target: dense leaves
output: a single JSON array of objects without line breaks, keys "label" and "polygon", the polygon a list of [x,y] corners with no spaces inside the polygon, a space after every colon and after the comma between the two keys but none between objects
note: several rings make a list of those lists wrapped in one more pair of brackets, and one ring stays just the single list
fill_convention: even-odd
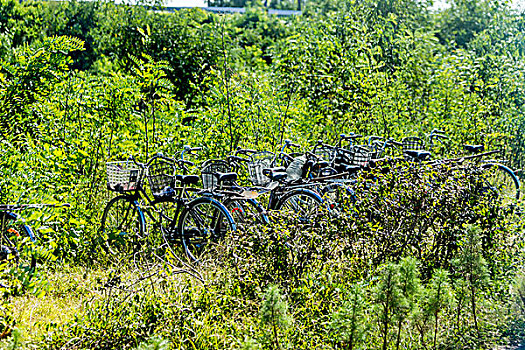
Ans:
[{"label": "dense leaves", "polygon": [[[83,289],[59,282],[47,291],[54,298],[82,298],[76,316],[42,324],[45,330],[28,336],[27,345],[36,348],[264,348],[396,348],[476,348],[523,339],[523,226],[515,211],[502,210],[501,203],[484,191],[484,176],[475,165],[424,167],[403,163],[383,163],[360,176],[350,190],[330,193],[343,203],[333,212],[324,211],[307,224],[287,214],[271,213],[272,225],[237,232],[216,248],[217,258],[202,266],[192,266],[184,277],[173,272],[180,262],[173,251],[172,263],[154,279],[136,275],[136,265],[113,266],[97,244],[99,222],[104,205],[113,194],[106,190],[105,162],[135,155],[141,161],[157,151],[172,156],[185,144],[204,148],[194,161],[225,156],[238,146],[275,151],[286,137],[308,149],[320,139],[333,143],[339,134],[351,132],[388,137],[423,136],[436,127],[444,130],[451,138],[433,149],[436,158],[462,154],[464,143],[484,143],[488,149],[500,148],[510,167],[521,169],[524,163],[524,127],[523,30],[525,18],[498,1],[453,1],[451,9],[435,12],[423,1],[320,1],[303,3],[303,16],[271,17],[258,2],[241,15],[218,15],[195,9],[169,13],[153,7],[117,4],[110,1],[76,2],[0,1],[0,202],[69,202],[72,208],[61,211],[43,210],[22,213],[35,228],[40,240],[43,270],[57,275],[65,263],[82,269],[82,281],[103,265],[102,276]],[[16,328],[23,316],[12,311],[23,301],[11,296],[0,307],[0,336],[12,348],[25,340]],[[274,0],[268,6],[295,9],[300,3]]]}]

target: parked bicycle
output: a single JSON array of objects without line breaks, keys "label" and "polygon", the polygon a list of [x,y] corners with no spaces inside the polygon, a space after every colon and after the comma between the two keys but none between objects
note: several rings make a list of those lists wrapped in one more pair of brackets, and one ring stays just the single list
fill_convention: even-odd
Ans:
[{"label": "parked bicycle", "polygon": [[69,207],[69,204],[0,204],[0,288],[10,289],[17,285],[22,286],[26,286],[32,278],[36,270],[37,261],[36,250],[37,238],[35,233],[31,226],[27,225],[24,218],[18,212],[27,209],[36,209],[44,207]]},{"label": "parked bicycle", "polygon": [[[199,183],[199,175],[186,175],[187,166],[193,166],[192,162],[183,159],[183,153],[180,159],[174,159],[160,155],[154,156],[145,163],[138,162],[132,157],[126,161],[112,162],[107,163],[108,189],[120,193],[105,206],[101,222],[101,232],[108,248],[115,247],[137,263],[150,258],[144,256],[144,252],[161,248],[165,244],[171,247],[181,242],[185,253],[193,261],[200,260],[210,244],[225,236],[228,231],[233,231],[237,228],[227,208],[219,201],[211,196],[209,191],[191,187]],[[155,236],[153,232],[147,232],[146,217],[153,222],[153,231],[160,231],[160,235]],[[144,179],[148,180],[150,192],[144,185]],[[185,148],[182,152],[189,152],[198,150]]]},{"label": "parked bicycle", "polygon": [[409,161],[419,163],[426,162],[431,165],[442,164],[454,164],[459,170],[465,161],[472,162],[482,170],[484,171],[482,190],[490,194],[491,197],[499,199],[503,206],[510,206],[515,204],[520,198],[520,183],[518,178],[512,169],[502,163],[503,161],[495,159],[483,159],[484,157],[496,155],[500,151],[485,151],[484,145],[463,145],[463,149],[467,152],[466,156],[448,159],[441,159],[430,161],[433,147],[441,140],[448,139],[442,130],[433,130],[428,137],[428,145],[422,139],[415,137],[404,138],[402,142],[403,146],[403,156]]}]

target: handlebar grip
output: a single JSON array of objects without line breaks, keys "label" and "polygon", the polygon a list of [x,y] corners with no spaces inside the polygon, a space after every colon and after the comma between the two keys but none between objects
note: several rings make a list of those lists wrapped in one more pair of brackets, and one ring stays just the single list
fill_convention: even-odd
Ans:
[{"label": "handlebar grip", "polygon": [[194,147],[189,150],[191,151],[201,151],[202,149],[202,147]]},{"label": "handlebar grip", "polygon": [[291,143],[288,145],[294,148],[299,148],[300,146],[300,145],[295,143]]}]

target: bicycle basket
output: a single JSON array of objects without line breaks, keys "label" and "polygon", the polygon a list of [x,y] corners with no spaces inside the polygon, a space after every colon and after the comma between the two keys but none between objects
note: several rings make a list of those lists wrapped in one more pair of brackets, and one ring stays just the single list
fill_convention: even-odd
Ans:
[{"label": "bicycle basket", "polygon": [[372,153],[368,146],[367,146],[355,145],[352,150],[353,152],[353,156],[351,164],[355,165],[364,166],[368,164],[372,157]]},{"label": "bicycle basket", "polygon": [[211,189],[217,187],[217,177],[213,174],[220,173],[227,173],[232,171],[231,167],[226,161],[222,160],[208,160],[203,163],[201,171],[202,182],[205,189]]},{"label": "bicycle basket", "polygon": [[271,167],[275,156],[272,152],[260,152],[258,153],[252,154],[250,162],[247,163],[247,167],[250,178],[250,180],[254,186],[264,186],[270,182],[269,178],[263,174],[263,169]]},{"label": "bicycle basket", "polygon": [[109,190],[121,192],[126,191],[131,191],[136,190],[141,180],[142,176],[141,171],[133,162],[129,161],[118,161],[114,162],[106,162],[107,182],[107,186]]},{"label": "bicycle basket", "polygon": [[175,188],[175,167],[173,162],[160,158],[156,158],[148,167],[147,176],[152,194],[157,197],[169,192],[169,189]]},{"label": "bicycle basket", "polygon": [[328,161],[331,165],[332,164],[335,158],[336,154],[336,150],[334,147],[326,145],[316,145],[314,148],[312,153],[319,157],[320,160]]},{"label": "bicycle basket", "polygon": [[342,148],[338,148],[335,155],[336,155],[334,159],[334,163],[338,165],[341,164],[345,165],[349,165],[353,164],[354,153],[353,150],[344,149]]},{"label": "bicycle basket", "polygon": [[402,139],[402,143],[403,155],[406,161],[413,161],[414,159],[406,154],[405,152],[409,150],[416,150],[420,151],[425,150],[425,141],[418,137],[406,137]]},{"label": "bicycle basket", "polygon": [[365,146],[366,147],[370,150],[371,154],[371,159],[377,159],[382,158],[385,152],[385,140],[382,138],[378,139],[374,139],[370,144]]}]

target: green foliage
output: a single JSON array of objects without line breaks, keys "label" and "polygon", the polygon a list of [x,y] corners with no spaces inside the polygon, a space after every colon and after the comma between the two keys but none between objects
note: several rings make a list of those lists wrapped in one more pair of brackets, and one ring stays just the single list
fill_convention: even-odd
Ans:
[{"label": "green foliage", "polygon": [[2,139],[12,140],[16,142],[21,142],[23,137],[28,136],[34,139],[42,133],[39,129],[40,124],[45,118],[40,111],[39,104],[52,93],[55,85],[63,79],[68,69],[67,63],[72,61],[66,54],[71,51],[83,50],[83,42],[75,38],[69,37],[50,37],[45,39],[41,46],[34,48],[26,48],[16,51],[12,59],[1,62],[0,81],[0,93],[2,100],[0,107],[0,113],[5,116],[1,121]]},{"label": "green foliage", "polygon": [[[242,15],[215,15],[197,9],[168,13],[110,2],[21,2],[3,0],[0,4],[0,155],[0,203],[69,202],[72,208],[57,211],[45,209],[22,213],[38,232],[41,263],[60,266],[64,261],[88,269],[108,261],[96,247],[101,210],[112,194],[106,190],[105,162],[136,156],[140,161],[159,151],[171,157],[185,144],[204,147],[198,158],[223,157],[238,146],[275,151],[286,137],[308,149],[320,138],[332,143],[340,133],[355,132],[395,137],[423,135],[438,126],[451,136],[437,153],[444,157],[461,152],[462,143],[485,143],[489,149],[499,147],[512,167],[522,168],[524,153],[523,16],[508,11],[504,2],[455,1],[450,10],[435,14],[422,1],[335,1],[307,2],[303,16],[284,18],[270,17],[258,3]],[[483,182],[479,169],[467,165],[460,170],[443,165],[431,168],[384,163],[358,178],[336,218],[325,213],[307,224],[285,214],[270,213],[271,225],[237,232],[217,247],[217,259],[206,266],[191,266],[203,276],[204,285],[190,278],[173,279],[166,270],[155,280],[137,276],[128,284],[115,282],[91,286],[97,296],[85,301],[75,318],[22,338],[31,348],[252,348],[322,348],[413,349],[489,347],[508,336],[517,344],[523,337],[523,281],[518,276],[510,299],[507,286],[523,256],[523,223],[505,220],[506,213],[480,190]],[[1,332],[19,327],[19,314],[11,311],[23,297],[10,295],[0,316]],[[296,8],[297,3],[272,1],[271,7]],[[124,280],[124,268],[110,265],[111,272]],[[4,344],[18,343],[21,338],[15,333]]]},{"label": "green foliage", "polygon": [[288,305],[277,286],[269,286],[265,292],[260,310],[260,319],[262,324],[270,329],[271,336],[268,337],[273,345],[273,348],[277,349],[281,349],[281,341],[282,333],[286,331],[292,324],[292,320],[288,312]]},{"label": "green foliage", "polygon": [[364,286],[359,284],[356,284],[349,286],[349,293],[348,298],[338,310],[332,314],[330,327],[334,333],[337,343],[349,349],[359,348],[359,346],[362,342],[366,331],[365,327],[366,321],[364,310],[365,309]]}]

